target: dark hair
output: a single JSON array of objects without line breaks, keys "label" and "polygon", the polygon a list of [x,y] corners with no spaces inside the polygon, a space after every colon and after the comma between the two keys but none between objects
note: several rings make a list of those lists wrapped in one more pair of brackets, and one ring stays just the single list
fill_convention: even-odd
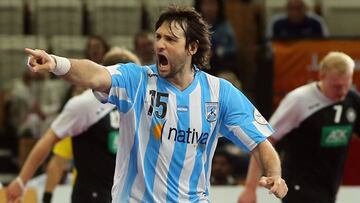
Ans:
[{"label": "dark hair", "polygon": [[208,24],[203,20],[200,14],[196,12],[193,8],[189,7],[180,6],[172,5],[161,14],[155,26],[156,31],[164,22],[168,22],[170,27],[173,22],[179,24],[184,32],[186,40],[186,48],[188,48],[191,43],[197,43],[198,47],[197,52],[193,55],[192,60],[192,64],[197,66],[200,69],[208,67],[210,52],[211,45],[210,38],[210,33]]},{"label": "dark hair", "polygon": [[[221,22],[225,21],[224,3],[224,1],[222,0],[216,0],[217,2],[218,8],[217,13],[216,20],[215,24],[221,23]],[[194,3],[195,10],[200,13],[202,13],[201,8],[201,4],[202,4],[204,0],[195,0]]]},{"label": "dark hair", "polygon": [[106,54],[110,49],[110,47],[106,40],[102,37],[97,35],[91,35],[93,36],[89,36],[87,40],[86,49],[85,48],[86,52],[85,54],[86,56],[84,57],[89,58],[89,54],[88,56],[89,52],[88,54],[90,40],[94,39],[100,42],[104,48]]}]

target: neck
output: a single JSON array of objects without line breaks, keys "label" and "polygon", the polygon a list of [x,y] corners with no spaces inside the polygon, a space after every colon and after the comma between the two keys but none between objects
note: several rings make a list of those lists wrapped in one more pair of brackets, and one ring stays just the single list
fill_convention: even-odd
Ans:
[{"label": "neck", "polygon": [[184,90],[191,84],[195,77],[195,72],[194,68],[190,66],[182,69],[183,71],[178,72],[174,77],[168,78],[166,79],[177,88],[182,91]]}]

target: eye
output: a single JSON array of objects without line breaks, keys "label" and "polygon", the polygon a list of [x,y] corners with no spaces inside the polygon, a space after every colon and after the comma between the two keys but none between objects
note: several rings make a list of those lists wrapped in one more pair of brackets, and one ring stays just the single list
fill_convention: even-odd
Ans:
[{"label": "eye", "polygon": [[166,39],[167,41],[172,42],[176,42],[177,40],[177,38],[171,36],[167,36]]}]

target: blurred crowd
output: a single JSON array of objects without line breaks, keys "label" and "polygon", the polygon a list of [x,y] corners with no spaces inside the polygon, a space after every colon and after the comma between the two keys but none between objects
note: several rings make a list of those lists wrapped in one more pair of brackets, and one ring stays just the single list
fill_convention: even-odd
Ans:
[{"label": "blurred crowd", "polygon": [[[321,10],[317,6],[313,13],[303,0],[288,0],[284,6],[286,13],[267,19],[268,24],[264,26],[265,22],[262,5],[259,1],[243,0],[239,1],[241,6],[237,9],[245,12],[241,14],[233,13],[234,8],[226,4],[231,1],[217,0],[194,0],[194,7],[211,26],[212,36],[211,40],[212,44],[210,66],[207,72],[229,80],[232,84],[247,95],[261,106],[261,102],[256,101],[256,88],[254,82],[257,72],[257,65],[258,54],[263,54],[262,49],[265,45],[266,39],[281,39],[316,38],[329,36],[329,32],[321,16]],[[0,140],[0,149],[10,149],[11,154],[5,165],[1,163],[0,173],[17,173],[20,167],[17,156],[27,156],[19,153],[20,149],[19,140],[27,138],[38,139],[60,111],[67,100],[71,91],[70,85],[53,77],[48,73],[34,73],[27,70],[24,63],[24,71],[21,77],[16,78],[3,89],[1,94],[2,100],[2,120]],[[213,161],[211,181],[213,185],[233,185],[243,183],[246,173],[249,160],[249,155],[236,147],[226,139],[220,139]],[[139,57],[141,64],[146,65],[154,63],[155,59],[153,48],[154,37],[151,31],[145,29],[134,36],[134,53]],[[111,48],[107,42],[107,38],[99,36],[89,36],[87,41],[85,55],[88,59],[98,63],[102,62],[104,56]]]}]

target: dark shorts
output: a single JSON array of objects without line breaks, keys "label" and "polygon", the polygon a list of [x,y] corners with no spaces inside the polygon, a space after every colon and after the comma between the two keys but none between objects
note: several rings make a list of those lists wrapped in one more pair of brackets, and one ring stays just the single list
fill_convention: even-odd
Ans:
[{"label": "dark shorts", "polygon": [[288,188],[289,188],[287,195],[283,198],[282,202],[285,203],[335,203],[335,195],[332,195],[320,189],[315,188],[310,186],[302,186],[298,185],[288,184]]},{"label": "dark shorts", "polygon": [[111,203],[112,198],[111,197],[111,192],[109,191],[99,191],[88,189],[90,190],[84,189],[78,189],[75,187],[74,187],[71,198],[71,202],[74,203]]}]

